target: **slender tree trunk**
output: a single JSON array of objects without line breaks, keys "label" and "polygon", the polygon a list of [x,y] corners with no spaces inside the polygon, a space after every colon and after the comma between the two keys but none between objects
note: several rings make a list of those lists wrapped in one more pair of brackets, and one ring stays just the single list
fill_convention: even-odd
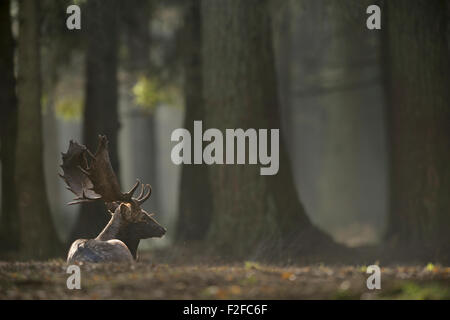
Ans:
[{"label": "slender tree trunk", "polygon": [[[83,134],[84,143],[91,151],[95,152],[99,134],[105,134],[109,141],[109,151],[111,163],[114,170],[119,178],[118,139],[119,122],[118,115],[118,92],[117,69],[118,34],[117,28],[118,12],[118,0],[110,0],[107,4],[103,1],[97,0],[89,0],[85,11],[85,17],[87,24],[85,29],[87,42],[86,65],[86,94],[84,111]],[[80,237],[95,237],[108,222],[110,217],[103,204],[90,204],[82,205],[82,207],[69,240],[70,242]]]},{"label": "slender tree trunk", "polygon": [[17,188],[18,210],[20,221],[20,249],[24,257],[41,258],[50,256],[59,253],[60,245],[51,216],[47,198],[43,164],[41,101],[40,57],[39,36],[39,2],[32,0],[21,0],[19,4],[19,22],[18,59],[18,127],[16,157],[15,179]]},{"label": "slender tree trunk", "polygon": [[[216,0],[202,2],[203,28],[203,79],[206,115],[205,128],[217,128],[223,132],[228,128],[255,128],[280,129],[280,121],[270,22],[265,1]],[[288,157],[282,137],[280,137],[279,162],[279,172],[272,176],[261,176],[259,165],[212,165],[209,169],[214,211],[207,239],[215,252],[239,258],[262,258],[273,253],[284,259],[299,257],[299,253],[316,252],[317,247],[333,243],[330,239],[315,228],[309,220],[297,195]]]},{"label": "slender tree trunk", "polygon": [[[152,73],[150,58],[151,39],[150,26],[154,5],[152,0],[127,0],[121,2],[122,9],[122,23],[125,34],[125,40],[128,50],[128,54],[125,66],[132,75],[128,84],[132,88],[139,79],[140,76],[151,77]],[[143,182],[150,183],[154,188],[155,194],[146,204],[151,206],[151,210],[159,213],[158,190],[160,191],[157,172],[157,145],[155,115],[155,109],[150,112],[137,114],[141,117],[146,117],[145,121],[146,127],[142,138],[137,138],[138,142],[143,141],[143,143],[135,143],[134,150],[141,153],[145,159],[133,159],[133,165],[141,178],[143,174],[145,178]],[[141,150],[144,146],[145,150]]]},{"label": "slender tree trunk", "polygon": [[450,175],[450,69],[448,41],[446,37],[448,24],[447,11],[448,2],[418,0],[414,1],[398,0],[387,2],[384,12],[387,18],[384,25],[385,31],[385,50],[389,106],[388,110],[391,142],[391,209],[387,236],[391,243],[403,247],[403,252],[412,257],[427,259],[449,259],[450,247]]},{"label": "slender tree trunk", "polygon": [[[212,208],[210,185],[208,178],[208,170],[206,165],[183,165],[181,174],[179,212],[177,223],[176,237],[178,242],[189,241],[199,241],[205,239],[209,225]],[[184,82],[185,116],[184,123],[184,127],[193,132],[193,125],[195,120],[203,120],[205,112],[203,103],[202,62],[201,54],[202,40],[202,35],[201,0],[190,0],[186,2],[185,13],[185,21],[183,37],[184,43],[183,48]]]},{"label": "slender tree trunk", "polygon": [[150,25],[153,8],[153,0],[123,0],[120,2],[122,14],[122,23],[125,34],[125,40],[128,50],[128,58],[126,61],[126,68],[135,73],[148,74],[150,70],[150,62],[149,58],[151,43]]},{"label": "slender tree trunk", "polygon": [[[276,21],[273,26],[274,30],[275,56],[275,60],[277,65],[278,77],[278,86],[281,114],[281,122],[283,130],[284,139],[289,150],[293,147],[294,127],[293,119],[294,109],[292,102],[292,80],[294,71],[293,68],[295,59],[293,59],[293,45],[295,42],[293,28],[294,15],[291,0],[287,0],[281,4],[276,3],[282,8],[279,8],[281,17],[272,20]],[[289,159],[293,159],[292,155]]]},{"label": "slender tree trunk", "polygon": [[15,152],[17,128],[17,102],[15,92],[14,63],[14,46],[11,28],[10,5],[10,0],[0,2],[0,75],[0,112],[2,124],[0,128],[0,157],[2,169],[2,199],[0,229],[0,250],[18,250],[19,246],[19,222],[16,204],[16,187],[14,182],[15,160]]}]

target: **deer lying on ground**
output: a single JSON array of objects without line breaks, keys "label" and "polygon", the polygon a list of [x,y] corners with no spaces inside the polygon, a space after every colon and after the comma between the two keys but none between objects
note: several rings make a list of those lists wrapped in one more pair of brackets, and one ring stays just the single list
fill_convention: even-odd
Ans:
[{"label": "deer lying on ground", "polygon": [[[66,183],[68,189],[77,196],[69,205],[87,202],[103,201],[111,216],[110,221],[95,239],[79,239],[73,242],[68,253],[67,262],[72,263],[77,261],[94,262],[131,262],[137,259],[137,250],[140,240],[155,237],[162,237],[166,231],[153,217],[140,207],[151,195],[151,186],[143,184],[138,180],[131,190],[125,193],[121,193],[119,183],[110,163],[108,148],[108,142],[105,136],[99,136],[99,141],[96,153],[92,154],[86,147],[70,140],[68,152],[62,155],[63,162],[61,166],[64,172],[61,176]],[[132,196],[141,184],[141,192],[136,198]]]}]

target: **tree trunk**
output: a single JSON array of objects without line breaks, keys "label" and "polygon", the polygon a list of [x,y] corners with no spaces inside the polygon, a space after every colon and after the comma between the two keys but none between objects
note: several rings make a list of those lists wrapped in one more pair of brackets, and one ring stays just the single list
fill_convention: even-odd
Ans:
[{"label": "tree trunk", "polygon": [[[293,11],[294,10],[291,0],[280,3],[275,3],[281,7],[277,9],[279,17],[272,17],[273,23],[274,50],[276,65],[280,105],[281,123],[283,130],[283,136],[288,150],[292,150],[294,135],[293,111],[294,107],[292,103],[292,82],[294,73],[293,66],[295,60],[293,56],[293,45],[295,42],[293,29],[294,25],[293,22],[295,17]],[[290,159],[293,158],[291,154]]]},{"label": "tree trunk", "polygon": [[[86,97],[84,110],[83,137],[84,144],[93,152],[95,152],[99,134],[105,134],[109,141],[109,150],[111,165],[119,178],[118,142],[118,132],[119,128],[118,109],[117,55],[118,39],[117,25],[118,15],[118,0],[110,0],[106,6],[103,0],[89,0],[87,6],[85,15],[87,24],[85,30],[87,43],[86,64]],[[80,237],[86,238],[95,237],[109,221],[110,217],[103,204],[82,204],[80,212],[69,240],[72,241]]]},{"label": "tree trunk", "polygon": [[430,1],[420,0],[414,1],[399,0],[387,2],[384,12],[386,18],[385,27],[385,50],[389,106],[389,118],[391,145],[391,208],[387,237],[393,244],[403,247],[403,251],[411,257],[426,259],[449,259],[450,234],[448,228],[450,224],[450,104],[450,75],[449,52],[446,36],[448,23],[446,1]]},{"label": "tree trunk", "polygon": [[125,42],[128,50],[127,51],[126,68],[132,72],[146,75],[149,73],[150,65],[149,60],[151,40],[150,28],[149,27],[153,10],[153,0],[121,0],[120,4],[122,13],[122,23],[125,34]]},{"label": "tree trunk", "polygon": [[19,222],[16,204],[16,189],[14,181],[15,159],[15,152],[17,128],[17,104],[15,92],[14,63],[14,46],[11,28],[10,5],[10,0],[0,2],[0,75],[0,112],[2,124],[0,128],[0,158],[2,169],[2,178],[1,182],[2,186],[2,199],[0,229],[0,251],[7,250],[18,250],[19,246]]},{"label": "tree trunk", "polygon": [[[176,238],[178,242],[189,241],[200,241],[204,239],[208,230],[210,217],[212,209],[210,185],[208,178],[208,170],[206,165],[202,164],[200,165],[183,165],[181,174],[179,212],[177,223]],[[203,119],[205,111],[203,102],[202,65],[201,53],[202,39],[202,31],[201,4],[200,0],[189,0],[186,5],[185,12],[185,24],[183,29],[184,53],[183,51],[184,81],[185,117],[183,127],[193,132],[193,127],[194,121]]]},{"label": "tree trunk", "polygon": [[[154,8],[153,0],[121,0],[122,16],[122,23],[125,35],[125,42],[127,46],[127,56],[125,67],[132,75],[126,85],[130,91],[142,75],[149,78],[153,75],[150,60],[151,36],[149,24],[150,26]],[[134,158],[131,162],[134,170],[143,182],[151,184],[155,193],[152,197],[146,204],[151,210],[160,214],[159,208],[158,193],[160,189],[157,172],[157,141],[156,137],[155,108],[149,112],[136,112],[137,116],[144,118],[145,130],[141,137],[134,137],[132,151],[141,153],[141,157]]]},{"label": "tree trunk", "polygon": [[39,44],[39,2],[32,0],[21,0],[19,4],[19,22],[18,59],[18,125],[16,158],[15,179],[17,188],[18,210],[20,221],[20,250],[24,257],[31,258],[43,258],[59,253],[60,245],[51,216],[47,198],[43,167],[43,153],[41,107],[40,49]]},{"label": "tree trunk", "polygon": [[[223,132],[228,128],[258,128],[275,129],[280,128],[280,121],[270,23],[265,1],[216,0],[202,2],[203,28],[203,79],[206,113],[204,128],[217,128]],[[279,164],[279,172],[272,176],[261,176],[259,165],[211,165],[209,170],[214,210],[207,240],[215,252],[237,258],[263,258],[275,252],[284,259],[292,258],[300,253],[315,252],[318,246],[333,243],[330,239],[315,228],[306,215],[302,205],[298,199],[288,158],[283,140],[280,135]]]}]

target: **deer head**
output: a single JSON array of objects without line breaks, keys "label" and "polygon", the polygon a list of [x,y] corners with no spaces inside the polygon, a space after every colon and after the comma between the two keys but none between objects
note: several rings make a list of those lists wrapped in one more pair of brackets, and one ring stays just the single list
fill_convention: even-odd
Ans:
[{"label": "deer head", "polygon": [[[70,141],[68,152],[62,154],[63,163],[61,166],[63,170],[64,174],[59,176],[67,183],[67,188],[75,194],[76,198],[68,204],[72,205],[87,202],[102,201],[105,203],[109,213],[113,214],[120,205],[123,211],[122,216],[123,220],[117,233],[116,238],[124,242],[128,247],[134,258],[136,258],[137,248],[140,240],[155,237],[162,237],[166,231],[151,215],[141,208],[142,204],[150,197],[152,189],[150,185],[144,185],[138,180],[134,186],[126,193],[121,192],[118,180],[112,168],[109,157],[108,148],[108,142],[105,136],[99,135],[99,140],[96,153],[92,154],[85,146],[81,145],[76,142]],[[134,198],[134,194],[141,185],[140,194]]]}]

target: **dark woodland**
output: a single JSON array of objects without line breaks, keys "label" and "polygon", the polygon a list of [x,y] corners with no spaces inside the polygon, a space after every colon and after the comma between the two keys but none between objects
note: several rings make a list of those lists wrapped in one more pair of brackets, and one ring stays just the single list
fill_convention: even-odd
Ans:
[{"label": "dark woodland", "polygon": [[[444,0],[285,0],[107,0],[41,0],[0,0],[0,299],[443,299],[450,300],[450,1]],[[252,154],[244,155],[245,164],[173,163],[171,133],[183,127],[192,135],[192,160],[197,147],[206,151],[210,142],[204,139],[195,145],[196,121],[202,122],[203,133],[211,127],[223,133],[223,158],[239,151],[224,149],[227,129],[279,129],[278,149],[267,137],[271,152],[278,152],[278,171],[272,175],[260,175],[261,164],[249,164]],[[82,266],[82,290],[66,290],[67,265]],[[381,266],[382,289],[373,291],[365,287],[369,265]],[[80,9],[80,29],[69,29],[67,8],[75,3]],[[368,29],[369,5],[380,7],[380,29]],[[250,136],[243,145],[250,149]]]}]

